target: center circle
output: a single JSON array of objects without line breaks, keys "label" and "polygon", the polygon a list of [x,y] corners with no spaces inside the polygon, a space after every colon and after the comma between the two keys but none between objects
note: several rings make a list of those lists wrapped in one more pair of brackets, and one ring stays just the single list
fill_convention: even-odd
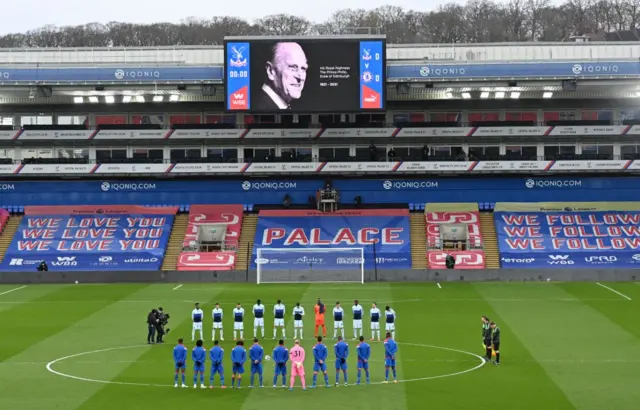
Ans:
[{"label": "center circle", "polygon": [[[93,379],[69,374],[58,371],[52,368],[55,364],[70,359],[96,354],[119,350],[147,347],[149,346],[146,344],[116,347],[83,352],[70,355],[55,359],[46,364],[47,371],[60,376],[76,380],[95,383],[132,386],[159,387],[173,387],[173,385],[167,384],[161,384],[117,381]],[[421,381],[451,377],[465,374],[479,369],[484,366],[485,362],[483,358],[477,354],[457,349],[433,345],[403,342],[398,342],[399,347],[403,345],[428,348],[452,352],[477,358],[479,362],[476,366],[463,370],[451,373],[410,379],[398,380],[399,383],[404,383]],[[381,384],[384,382],[374,382],[370,384]]]}]

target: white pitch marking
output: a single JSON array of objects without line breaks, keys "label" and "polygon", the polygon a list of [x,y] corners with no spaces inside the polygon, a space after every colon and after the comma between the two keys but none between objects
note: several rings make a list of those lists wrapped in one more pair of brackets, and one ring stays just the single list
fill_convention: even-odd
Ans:
[{"label": "white pitch marking", "polygon": [[[56,359],[46,364],[46,369],[50,372],[60,376],[82,381],[106,384],[155,387],[173,387],[173,385],[165,384],[137,383],[133,382],[125,382],[102,380],[81,377],[68,374],[57,371],[52,368],[53,364],[72,358],[84,356],[97,353],[149,346],[145,344],[143,345],[136,345],[102,349],[74,354]],[[447,374],[410,379],[402,380],[398,380],[399,383],[404,383],[445,378],[465,374],[479,369],[485,365],[484,359],[479,355],[461,350],[431,345],[403,342],[398,345],[405,345],[423,347],[455,352],[475,357],[481,362],[474,367],[457,372]],[[379,384],[383,384],[383,381],[370,383],[371,385]]]},{"label": "white pitch marking", "polygon": [[440,283],[437,283],[438,288],[442,289],[442,285],[441,287]]},{"label": "white pitch marking", "polygon": [[172,289],[175,290],[173,291],[180,289],[183,285],[184,284],[180,284],[178,285]]},{"label": "white pitch marking", "polygon": [[630,301],[632,300],[631,298],[609,287],[598,282],[596,282],[596,284],[612,292],[617,294],[622,297]]},{"label": "white pitch marking", "polygon": [[28,286],[25,286],[27,285],[12,289],[11,289],[2,293],[0,293],[0,296],[13,292],[19,290],[26,288]]}]

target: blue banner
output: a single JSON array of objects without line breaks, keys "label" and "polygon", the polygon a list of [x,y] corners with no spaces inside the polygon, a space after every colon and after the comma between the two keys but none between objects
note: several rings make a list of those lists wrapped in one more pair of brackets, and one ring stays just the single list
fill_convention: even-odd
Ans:
[{"label": "blue banner", "polygon": [[[343,249],[339,251],[328,249],[324,252],[313,248],[298,249],[294,252],[287,250],[266,248],[262,248],[260,258],[254,260],[254,264],[260,264],[262,270],[291,270],[302,271],[325,270],[361,270],[362,258],[362,252],[358,249]],[[365,265],[367,264],[366,255],[365,257]]]},{"label": "blue banner", "polygon": [[70,83],[92,83],[113,82],[117,83],[156,82],[178,82],[191,81],[220,82],[223,78],[223,67],[219,66],[209,67],[153,67],[121,68],[100,68],[96,67],[80,68],[12,68],[0,67],[0,83],[30,83],[37,82],[41,84]]},{"label": "blue banner", "polygon": [[23,271],[29,269],[41,261],[46,261],[50,270],[127,270],[131,269],[144,270],[157,270],[161,266],[174,219],[174,215],[150,215],[138,214],[110,216],[97,214],[95,215],[41,215],[24,217],[6,253],[1,265],[1,269]]},{"label": "blue banner", "polygon": [[426,81],[433,79],[510,78],[525,78],[529,79],[542,78],[603,78],[621,76],[640,76],[640,61],[602,61],[600,62],[580,62],[544,63],[536,62],[502,63],[454,64],[391,65],[387,66],[387,75],[388,79],[402,80],[407,79],[422,79]]},{"label": "blue banner", "polygon": [[[262,211],[259,218],[254,245],[253,265],[255,266],[258,248],[289,249],[318,249],[347,248],[364,248],[365,268],[411,268],[411,255],[409,217],[407,210],[391,210],[366,210],[335,213],[330,216],[311,211]],[[341,265],[347,263],[339,263],[338,253],[334,256],[327,256],[326,261],[335,259],[335,263],[318,264],[319,268]],[[278,264],[266,264],[266,268],[278,268]]]},{"label": "blue banner", "polygon": [[529,253],[501,253],[500,263],[502,268],[600,268],[636,268],[640,267],[640,252],[578,252],[576,253],[555,253],[551,254]]}]

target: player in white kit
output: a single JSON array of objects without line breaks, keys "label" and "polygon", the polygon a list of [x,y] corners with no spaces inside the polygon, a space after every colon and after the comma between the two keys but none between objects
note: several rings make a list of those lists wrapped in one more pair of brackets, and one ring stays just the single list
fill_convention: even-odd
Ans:
[{"label": "player in white kit", "polygon": [[223,333],[222,321],[223,317],[223,311],[220,307],[220,303],[216,303],[214,308],[212,311],[213,324],[212,335],[212,341],[216,339],[216,330],[219,330],[220,334],[220,340],[224,342]]},{"label": "player in white kit", "polygon": [[285,330],[285,323],[284,319],[285,311],[285,305],[279,299],[274,307],[274,322],[273,339],[276,340],[277,331],[278,327],[282,329],[282,339],[286,339]]},{"label": "player in white kit", "polygon": [[195,308],[192,312],[192,320],[193,324],[192,331],[192,341],[195,341],[195,335],[196,331],[200,331],[200,339],[203,339],[203,335],[202,324],[204,314],[200,307],[199,303],[195,303]]},{"label": "player in white kit", "polygon": [[264,324],[264,318],[265,308],[259,299],[256,303],[253,307],[254,321],[254,326],[253,335],[255,339],[257,336],[257,330],[259,326],[261,329],[262,338],[264,338],[265,333]]},{"label": "player in white kit", "polygon": [[344,339],[344,326],[343,322],[344,316],[344,311],[342,307],[340,306],[340,302],[337,302],[336,305],[333,310],[334,322],[334,340],[335,338],[336,340],[337,336],[338,329],[340,329],[341,335]]},{"label": "player in white kit", "polygon": [[372,342],[376,336],[377,331],[377,340],[379,341],[381,340],[380,331],[380,322],[381,314],[380,310],[374,302],[370,310],[371,332],[372,332],[371,339]]},{"label": "player in white kit", "polygon": [[385,328],[386,332],[390,332],[393,340],[394,339],[395,341],[395,324],[396,316],[395,311],[388,306],[386,306],[385,311],[386,320],[385,321],[386,323]]},{"label": "player in white kit", "polygon": [[363,330],[362,319],[364,310],[357,299],[352,307],[353,319],[353,324],[354,340],[357,340],[359,336],[363,336]]},{"label": "player in white kit", "polygon": [[238,340],[237,333],[239,333],[239,338],[243,340],[243,331],[244,327],[243,326],[244,310],[239,302],[236,307],[233,311],[234,319],[234,330],[233,332],[234,336],[234,340]]},{"label": "player in white kit", "polygon": [[300,306],[299,301],[293,309],[294,325],[294,339],[298,339],[298,329],[300,333],[299,339],[303,339],[303,318],[305,314],[304,308]]}]

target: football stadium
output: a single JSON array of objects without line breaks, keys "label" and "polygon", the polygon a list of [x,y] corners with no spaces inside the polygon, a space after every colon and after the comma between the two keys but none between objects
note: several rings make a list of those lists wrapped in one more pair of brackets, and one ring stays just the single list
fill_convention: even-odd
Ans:
[{"label": "football stadium", "polygon": [[116,48],[0,49],[0,324],[0,408],[22,410],[144,408],[291,409],[637,409],[640,402],[640,335],[638,269],[640,263],[640,48],[637,42],[590,42],[463,44],[394,44],[382,35],[227,37],[221,46]]}]

